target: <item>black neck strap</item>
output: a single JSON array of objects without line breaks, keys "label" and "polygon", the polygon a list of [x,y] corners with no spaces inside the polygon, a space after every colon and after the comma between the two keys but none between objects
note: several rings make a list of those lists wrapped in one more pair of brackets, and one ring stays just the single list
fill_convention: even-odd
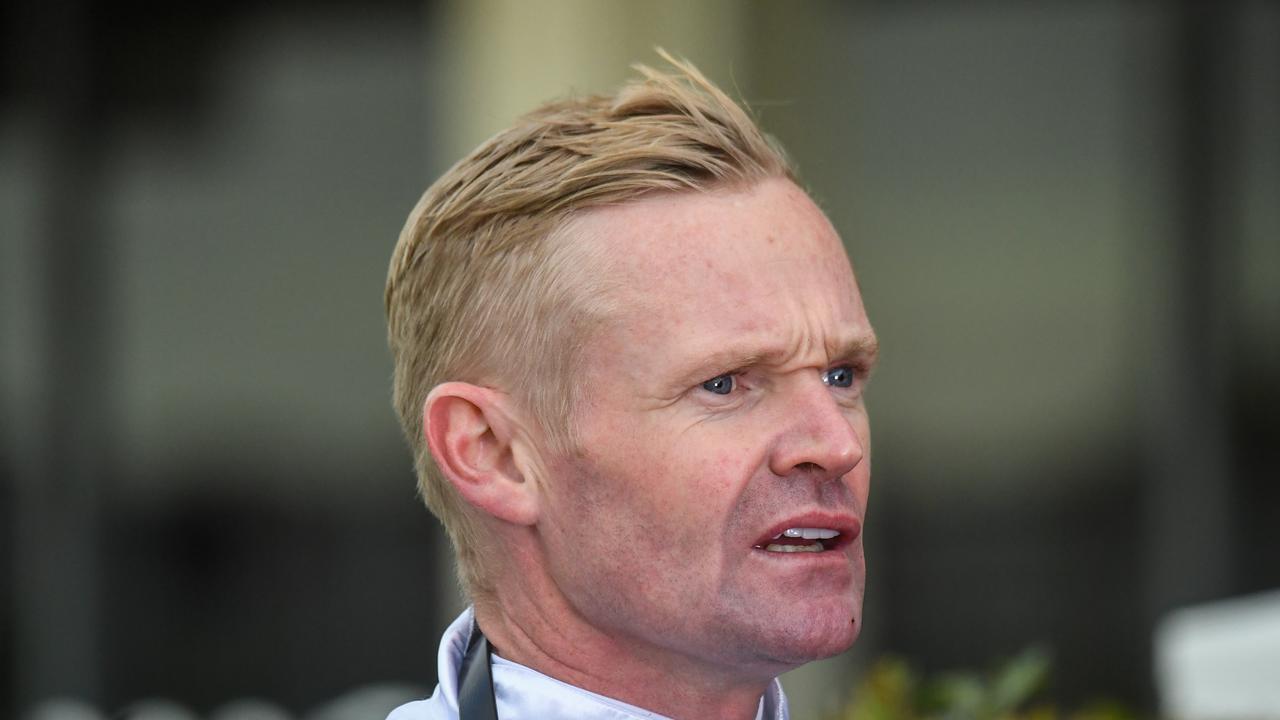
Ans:
[{"label": "black neck strap", "polygon": [[473,620],[471,633],[459,673],[458,696],[459,716],[461,720],[498,720],[491,670],[491,645],[480,629],[477,623]]}]

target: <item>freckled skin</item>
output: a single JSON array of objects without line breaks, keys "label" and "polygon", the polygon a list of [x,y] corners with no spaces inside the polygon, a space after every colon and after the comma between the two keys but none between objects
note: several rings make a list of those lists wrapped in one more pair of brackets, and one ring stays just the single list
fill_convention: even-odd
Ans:
[{"label": "freckled skin", "polygon": [[[841,559],[818,565],[765,556],[753,546],[768,528],[792,516],[818,510],[864,516],[870,482],[869,423],[861,397],[822,382],[833,361],[825,349],[835,337],[872,334],[845,252],[833,228],[809,198],[789,180],[769,180],[745,190],[666,194],[587,212],[575,226],[579,241],[609,247],[606,272],[620,289],[623,312],[587,343],[582,383],[586,398],[579,415],[581,451],[573,457],[549,457],[537,530],[540,556],[557,596],[543,603],[565,605],[562,622],[586,624],[647,663],[760,685],[779,673],[849,648],[860,630],[864,567],[861,538],[839,551]],[[673,369],[731,342],[786,348],[787,359],[753,371],[741,404],[726,409],[696,383],[672,391]],[[626,700],[627,690],[606,693]]]}]

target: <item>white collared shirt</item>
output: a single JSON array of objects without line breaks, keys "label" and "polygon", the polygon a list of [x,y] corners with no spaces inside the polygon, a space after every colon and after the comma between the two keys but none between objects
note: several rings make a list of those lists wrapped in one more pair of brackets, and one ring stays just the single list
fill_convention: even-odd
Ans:
[{"label": "white collared shirt", "polygon": [[[665,716],[567,684],[525,666],[494,655],[492,663],[492,677],[499,720],[553,720],[557,718],[570,718],[588,720],[670,720]],[[438,655],[439,683],[431,697],[403,705],[392,712],[386,720],[458,720],[458,675],[474,620],[472,609],[468,608],[449,627],[443,636]],[[761,699],[756,720],[789,720],[786,700],[779,681],[774,679]]]}]

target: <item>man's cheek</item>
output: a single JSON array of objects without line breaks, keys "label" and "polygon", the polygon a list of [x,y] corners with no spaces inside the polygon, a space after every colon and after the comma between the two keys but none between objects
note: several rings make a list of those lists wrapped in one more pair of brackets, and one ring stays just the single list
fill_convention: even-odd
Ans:
[{"label": "man's cheek", "polygon": [[703,444],[705,449],[704,453],[710,472],[728,484],[736,484],[751,476],[755,470],[763,465],[772,439],[770,427],[760,427],[755,423],[737,423],[723,427],[714,437],[707,438]]}]

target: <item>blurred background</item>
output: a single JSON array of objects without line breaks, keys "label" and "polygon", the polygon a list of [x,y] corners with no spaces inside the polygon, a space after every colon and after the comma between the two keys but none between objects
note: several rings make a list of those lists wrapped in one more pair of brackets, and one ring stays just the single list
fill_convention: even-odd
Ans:
[{"label": "blurred background", "polygon": [[392,414],[382,311],[384,271],[403,220],[429,182],[469,149],[543,99],[615,89],[659,45],[690,59],[756,113],[791,152],[803,178],[847,241],[884,354],[870,393],[875,443],[866,628],[854,652],[787,677],[797,720],[816,718],[840,704],[875,657],[896,652],[926,671],[982,667],[1036,644],[1053,653],[1052,696],[1067,705],[1107,696],[1145,713],[1158,710],[1153,635],[1171,609],[1280,587],[1280,4],[1272,2],[601,2],[428,1],[177,3],[10,0],[0,30],[0,631],[0,714],[19,717],[52,698],[75,699],[110,715],[159,697],[203,717],[255,697],[291,717],[316,717],[358,688],[380,687],[385,703],[431,689],[439,634],[460,607],[441,530],[416,500],[411,463]]}]

